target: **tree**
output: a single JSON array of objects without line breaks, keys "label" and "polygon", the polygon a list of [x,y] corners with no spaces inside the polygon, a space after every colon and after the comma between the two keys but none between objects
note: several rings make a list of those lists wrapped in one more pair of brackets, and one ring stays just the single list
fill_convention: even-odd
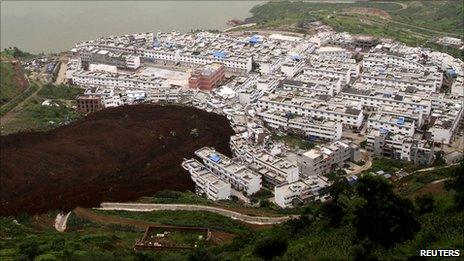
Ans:
[{"label": "tree", "polygon": [[294,235],[302,231],[306,228],[311,226],[312,222],[312,221],[307,215],[303,215],[296,219],[291,219],[286,222],[285,223],[284,225],[291,234]]},{"label": "tree", "polygon": [[35,242],[35,239],[28,239],[21,243],[19,247],[20,249],[20,259],[23,260],[34,260],[34,258],[40,254],[40,249],[38,244],[36,240]]},{"label": "tree", "polygon": [[345,204],[339,200],[334,200],[332,201],[327,203],[321,206],[321,214],[328,222],[331,228],[337,228],[341,225],[344,218],[348,212],[348,208],[346,204]]},{"label": "tree", "polygon": [[208,261],[213,260],[213,255],[209,252],[203,247],[200,247],[196,248],[190,253],[188,257],[188,261]]},{"label": "tree", "polygon": [[419,214],[423,214],[432,212],[435,208],[435,204],[433,196],[431,194],[427,194],[416,198],[415,201],[419,211]]},{"label": "tree", "polygon": [[447,181],[446,184],[446,188],[449,190],[454,190],[455,192],[454,199],[456,207],[459,211],[464,209],[464,161],[463,159],[460,163],[459,167],[456,168],[452,173],[452,179]]},{"label": "tree", "polygon": [[282,237],[276,236],[272,237],[266,237],[260,240],[255,244],[253,252],[256,255],[266,260],[270,260],[275,257],[279,256],[285,253],[287,249],[288,245],[288,243],[286,239]]},{"label": "tree", "polygon": [[262,208],[266,208],[271,206],[270,202],[268,202],[270,201],[266,199],[262,199],[261,201],[260,199],[259,206]]},{"label": "tree", "polygon": [[371,175],[366,175],[358,180],[357,192],[363,201],[356,206],[354,213],[355,217],[353,224],[356,229],[359,240],[367,239],[386,248],[389,248],[398,242],[402,242],[413,237],[416,232],[421,229],[415,213],[413,204],[409,199],[401,198],[393,192],[392,186],[383,178]]}]

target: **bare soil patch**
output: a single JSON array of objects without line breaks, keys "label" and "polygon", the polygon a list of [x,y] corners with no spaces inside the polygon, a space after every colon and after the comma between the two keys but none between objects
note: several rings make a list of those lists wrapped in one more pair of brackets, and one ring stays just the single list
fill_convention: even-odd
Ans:
[{"label": "bare soil patch", "polygon": [[[230,157],[229,138],[234,133],[227,119],[219,115],[205,112],[194,108],[178,106],[140,105],[119,107],[97,112],[71,124],[46,132],[17,133],[1,137],[0,170],[0,215],[12,215],[24,212],[31,214],[46,212],[53,209],[68,211],[78,206],[87,207],[97,206],[104,201],[131,201],[143,196],[152,195],[158,191],[165,189],[184,191],[193,189],[194,187],[189,175],[180,165],[183,159],[194,156],[194,151],[204,146],[211,146]],[[199,136],[195,137],[190,133],[194,129],[198,129]]]}]

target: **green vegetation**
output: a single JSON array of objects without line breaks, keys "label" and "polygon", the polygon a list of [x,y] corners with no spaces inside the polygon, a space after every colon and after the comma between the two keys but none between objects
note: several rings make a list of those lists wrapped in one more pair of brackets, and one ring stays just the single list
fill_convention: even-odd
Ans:
[{"label": "green vegetation", "polygon": [[308,150],[314,147],[316,145],[312,142],[304,139],[295,134],[286,134],[280,135],[274,134],[272,137],[273,140],[280,141],[284,142],[287,146],[295,148],[303,149],[304,150]]},{"label": "green vegetation", "polygon": [[[107,224],[96,223],[71,214],[67,233],[59,233],[50,228],[39,224],[44,221],[44,214],[39,218],[32,218],[26,215],[16,217],[17,223],[12,218],[0,217],[0,259],[5,260],[29,259],[68,260],[299,260],[303,257],[313,260],[372,260],[376,259],[389,260],[398,260],[414,259],[418,254],[418,249],[462,249],[464,240],[464,214],[462,206],[462,183],[464,175],[464,164],[450,168],[445,168],[430,172],[420,172],[410,175],[412,179],[420,180],[428,175],[438,175],[434,178],[449,177],[449,192],[440,194],[429,194],[418,197],[413,201],[396,194],[392,188],[405,183],[391,183],[383,178],[369,175],[362,176],[356,185],[350,185],[338,176],[334,177],[335,184],[329,190],[333,200],[326,203],[307,205],[301,218],[268,228],[254,230],[240,223],[221,216],[206,212],[168,211],[144,212],[104,211],[92,210],[100,215],[117,216],[163,224],[187,226],[200,226],[233,233],[237,235],[230,241],[220,245],[207,244],[191,251],[134,252],[132,248],[135,241],[142,237],[143,229],[129,225]],[[156,197],[184,199],[190,197],[186,193],[160,192]],[[181,236],[173,239],[180,242],[194,242],[197,236]],[[50,224],[56,211],[47,215],[50,220],[44,222]]]},{"label": "green vegetation", "polygon": [[[41,90],[33,97],[26,101],[15,117],[12,121],[2,126],[2,135],[25,130],[47,130],[61,125],[66,124],[79,118],[82,116],[71,107],[75,104],[74,98],[84,91],[78,87],[64,85],[58,86],[48,84],[43,86]],[[16,97],[9,103],[3,106],[0,110],[0,114],[3,114],[10,110],[23,100],[32,95],[39,87],[33,83],[30,88],[20,95]],[[42,105],[42,102],[48,99],[51,103],[51,106]]]},{"label": "green vegetation", "polygon": [[77,97],[76,96],[83,93],[83,89],[76,87],[66,85],[62,85],[56,86],[52,84],[47,84],[43,86],[43,87],[38,93],[38,95],[42,96],[44,98],[55,100],[73,100]]},{"label": "green vegetation", "polygon": [[[127,226],[104,225],[90,222],[92,225],[86,225],[85,230],[72,228],[67,233],[59,233],[52,228],[44,229],[37,228],[40,224],[36,221],[32,219],[16,222],[11,218],[0,217],[0,260],[37,260],[136,260],[138,255],[133,252],[132,247],[136,239],[140,238],[143,232],[140,229],[135,231],[128,231]],[[153,259],[158,258],[155,252],[146,254]]]},{"label": "green vegetation", "polygon": [[[457,166],[453,166],[451,167],[443,167],[428,171],[418,172],[412,175],[406,177],[397,182],[396,186],[399,193],[404,196],[411,195],[423,188],[427,184],[431,183],[431,182],[452,177],[455,172],[461,167]],[[443,188],[436,192],[446,193]]]},{"label": "green vegetation", "polygon": [[[305,34],[310,32],[306,26],[308,23],[319,20],[339,31],[344,31],[354,34],[364,34],[382,37],[389,37],[413,46],[422,46],[447,53],[459,58],[464,59],[463,51],[453,47],[447,47],[431,42],[435,36],[449,36],[463,38],[462,31],[464,24],[463,18],[464,13],[462,4],[455,1],[407,1],[385,2],[365,1],[353,3],[326,3],[277,1],[255,6],[251,11],[253,16],[246,21],[258,23],[253,29],[276,29],[287,30]],[[361,8],[372,8],[366,10]]]},{"label": "green vegetation", "polygon": [[2,116],[17,106],[17,105],[28,97],[32,95],[39,87],[35,84],[31,84],[30,87],[23,92],[19,95],[16,96],[7,103],[3,104],[0,108],[0,116]]},{"label": "green vegetation", "polygon": [[61,125],[66,124],[79,118],[80,116],[74,109],[66,106],[65,104],[57,102],[58,106],[45,106],[41,105],[41,98],[36,98],[28,101],[21,110],[13,121],[2,127],[2,134],[6,134],[26,130],[47,130]]},{"label": "green vegetation", "polygon": [[183,192],[167,190],[157,192],[153,197],[144,197],[140,198],[137,202],[150,203],[155,203],[176,204],[205,204],[203,205],[211,204],[212,202],[189,191]]},{"label": "green vegetation", "polygon": [[10,57],[18,59],[22,59],[26,60],[35,58],[37,55],[26,52],[21,50],[16,47],[8,47],[10,48],[5,48],[2,52],[2,56]]},{"label": "green vegetation", "polygon": [[249,231],[247,227],[241,223],[230,219],[221,215],[204,211],[156,211],[139,213],[141,212],[119,211],[109,211],[93,210],[101,215],[107,215],[118,216],[138,220],[143,220],[159,224],[195,227],[207,227],[211,229],[228,232],[237,233]]},{"label": "green vegetation", "polygon": [[382,170],[388,173],[393,173],[402,169],[407,172],[411,172],[421,167],[422,166],[415,165],[409,162],[401,160],[388,158],[386,157],[378,157],[373,159],[371,169],[370,167],[369,172],[375,172],[381,170]]},{"label": "green vegetation", "polygon": [[21,92],[21,89],[19,88],[18,87],[14,81],[14,74],[15,74],[13,66],[10,62],[0,62],[0,89],[1,87],[0,96],[0,107],[4,105],[4,104],[12,99],[16,96]]}]

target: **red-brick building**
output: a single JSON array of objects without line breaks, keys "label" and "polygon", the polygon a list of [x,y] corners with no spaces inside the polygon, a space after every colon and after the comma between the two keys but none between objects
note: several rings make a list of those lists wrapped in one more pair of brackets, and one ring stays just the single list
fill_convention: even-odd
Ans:
[{"label": "red-brick building", "polygon": [[206,90],[210,90],[216,87],[224,80],[225,76],[225,69],[223,65],[218,63],[212,63],[214,64],[207,65],[202,68],[198,68],[191,72],[189,79],[189,88],[195,89]]},{"label": "red-brick building", "polygon": [[77,109],[79,112],[86,113],[97,111],[102,109],[103,108],[101,99],[99,96],[93,95],[87,95],[83,94],[85,95],[79,95],[76,100],[77,100]]}]

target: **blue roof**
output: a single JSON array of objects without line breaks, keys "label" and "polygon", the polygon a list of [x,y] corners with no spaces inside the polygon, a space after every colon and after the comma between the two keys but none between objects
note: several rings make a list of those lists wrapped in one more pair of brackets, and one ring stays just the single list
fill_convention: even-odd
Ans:
[{"label": "blue roof", "polygon": [[216,163],[220,162],[221,158],[216,154],[214,154],[210,156],[210,160],[211,160]]},{"label": "blue roof", "polygon": [[382,127],[381,126],[379,130],[381,134],[385,134],[389,132],[389,130],[385,128]]},{"label": "blue roof", "polygon": [[397,124],[400,125],[404,125],[405,121],[405,118],[403,117],[399,117],[397,120]]},{"label": "blue roof", "polygon": [[222,58],[227,58],[227,53],[223,51],[214,51],[213,53],[213,57],[219,58],[224,59]]},{"label": "blue roof", "polygon": [[291,57],[292,60],[301,60],[301,56],[298,54],[292,54]]},{"label": "blue roof", "polygon": [[249,42],[250,43],[254,44],[260,42],[262,42],[261,36],[260,38],[258,35],[254,35],[250,37]]}]

